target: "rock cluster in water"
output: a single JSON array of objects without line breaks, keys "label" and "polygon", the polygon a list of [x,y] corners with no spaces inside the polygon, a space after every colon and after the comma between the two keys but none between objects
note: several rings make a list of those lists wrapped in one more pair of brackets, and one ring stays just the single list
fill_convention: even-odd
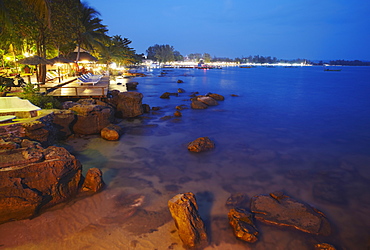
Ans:
[{"label": "rock cluster in water", "polygon": [[[265,223],[283,227],[288,227],[312,234],[326,236],[330,235],[331,231],[331,226],[324,213],[306,203],[300,202],[280,192],[273,192],[275,193],[257,195],[252,197],[249,209],[249,202],[246,195],[240,193],[231,195],[226,202],[226,206],[229,210],[228,215],[229,223],[234,233],[237,238],[246,242],[253,243],[257,242],[260,233],[254,222],[255,219]],[[177,228],[180,237],[186,248],[192,248],[201,249],[208,244],[207,239],[206,230],[203,222],[198,213],[198,208],[194,194],[189,193],[175,195],[168,203],[168,206]],[[335,250],[335,247],[327,243],[315,244],[314,248],[322,250],[326,249]]]}]

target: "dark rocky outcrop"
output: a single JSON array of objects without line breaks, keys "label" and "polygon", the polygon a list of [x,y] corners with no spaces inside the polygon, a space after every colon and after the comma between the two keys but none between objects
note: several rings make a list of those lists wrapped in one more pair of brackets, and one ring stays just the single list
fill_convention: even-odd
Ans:
[{"label": "dark rocky outcrop", "polygon": [[160,97],[160,98],[165,99],[169,99],[170,97],[170,93],[168,92],[163,93]]},{"label": "dark rocky outcrop", "polygon": [[139,83],[137,82],[127,82],[126,85],[127,90],[136,90]]},{"label": "dark rocky outcrop", "polygon": [[178,81],[177,79],[177,83],[184,83],[184,81],[179,79]]},{"label": "dark rocky outcrop", "polygon": [[101,130],[100,134],[103,139],[111,141],[119,140],[120,137],[122,133],[122,129],[120,126],[112,124],[109,124],[109,125]]},{"label": "dark rocky outcrop", "polygon": [[212,141],[207,137],[200,137],[193,141],[188,144],[188,150],[194,152],[201,152],[210,150],[214,148],[215,146],[214,142]]},{"label": "dark rocky outcrop", "polygon": [[187,109],[187,106],[183,104],[181,105],[179,105],[175,107],[176,110],[180,110]]},{"label": "dark rocky outcrop", "polygon": [[130,118],[139,116],[143,114],[144,112],[142,104],[143,95],[141,93],[137,92],[112,92],[112,97],[108,102],[112,104],[116,109],[116,117],[123,118]]},{"label": "dark rocky outcrop", "polygon": [[191,103],[191,108],[194,109],[207,109],[208,107],[208,105],[202,102],[197,100],[193,100]]},{"label": "dark rocky outcrop", "polygon": [[256,227],[253,222],[253,217],[252,213],[249,212],[242,208],[234,208],[230,210],[228,214],[229,222],[233,229],[235,236],[239,239],[248,242],[253,243],[257,241],[258,240],[257,236],[259,233]]},{"label": "dark rocky outcrop", "polygon": [[251,210],[255,215],[256,219],[266,223],[282,226],[287,226],[305,232],[318,235],[329,235],[331,232],[331,226],[323,213],[307,204],[299,202],[288,196],[287,196],[280,192],[276,192],[269,195],[258,195],[253,197],[251,201]]},{"label": "dark rocky outcrop", "polygon": [[204,224],[198,212],[198,206],[194,194],[189,192],[190,193],[179,194],[175,196],[170,200],[168,202],[168,206],[171,213],[173,219],[178,230],[179,235],[183,243],[185,248],[202,249],[208,245],[208,239],[205,228]]},{"label": "dark rocky outcrop", "polygon": [[82,167],[79,161],[64,148],[52,146],[44,149],[37,143],[32,143],[25,141],[21,141],[23,145],[29,147],[21,147],[21,145],[16,149],[0,151],[0,223],[28,218],[37,215],[41,209],[53,206],[70,198],[77,194],[83,177],[81,173]]},{"label": "dark rocky outcrop", "polygon": [[150,113],[150,109],[151,109],[149,105],[147,104],[142,104],[144,114],[145,113]]},{"label": "dark rocky outcrop", "polygon": [[102,172],[100,169],[96,168],[90,168],[87,173],[83,184],[82,187],[82,191],[85,192],[91,193],[95,193],[101,190],[105,184],[104,183],[102,176]]},{"label": "dark rocky outcrop", "polygon": [[202,96],[204,97],[198,97],[197,100],[204,103],[209,106],[214,106],[218,105],[218,102],[214,99],[211,97],[206,97]]},{"label": "dark rocky outcrop", "polygon": [[219,94],[214,93],[210,93],[206,95],[216,100],[217,101],[224,101],[225,98],[223,98],[225,97]]},{"label": "dark rocky outcrop", "polygon": [[182,117],[182,113],[181,112],[177,110],[177,111],[174,112],[174,116],[177,117]]},{"label": "dark rocky outcrop", "polygon": [[185,93],[186,91],[184,89],[180,88],[178,88],[178,93]]}]

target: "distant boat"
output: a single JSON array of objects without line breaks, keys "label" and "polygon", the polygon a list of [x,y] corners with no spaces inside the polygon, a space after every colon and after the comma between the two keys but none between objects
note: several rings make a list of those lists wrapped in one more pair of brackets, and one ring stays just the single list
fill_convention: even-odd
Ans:
[{"label": "distant boat", "polygon": [[324,71],[341,71],[341,69],[324,69]]}]

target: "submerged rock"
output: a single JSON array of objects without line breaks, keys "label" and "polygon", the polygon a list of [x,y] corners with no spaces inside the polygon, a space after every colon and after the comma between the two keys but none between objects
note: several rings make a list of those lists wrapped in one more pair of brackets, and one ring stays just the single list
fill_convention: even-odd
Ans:
[{"label": "submerged rock", "polygon": [[230,225],[233,227],[233,230],[236,237],[244,241],[252,243],[256,242],[258,240],[257,236],[259,233],[256,227],[253,222],[253,215],[249,212],[242,208],[234,208],[229,211],[229,212],[228,216]]},{"label": "submerged rock", "polygon": [[248,207],[249,203],[249,200],[247,195],[242,193],[234,193],[236,194],[232,194],[227,200],[225,205],[228,209],[237,208],[244,208]]},{"label": "submerged rock", "polygon": [[191,248],[202,249],[208,245],[208,236],[207,236],[204,224],[198,212],[198,206],[194,194],[189,192],[190,193],[178,194],[168,201],[168,206],[173,219],[178,230],[179,236],[183,243],[185,248]]},{"label": "submerged rock", "polygon": [[251,201],[251,210],[255,215],[256,219],[269,224],[292,227],[301,231],[313,234],[328,236],[331,232],[331,226],[323,213],[315,208],[307,204],[299,202],[279,192],[268,195],[258,195],[253,197]]},{"label": "submerged rock", "polygon": [[210,150],[214,148],[215,146],[214,142],[212,141],[207,137],[200,137],[193,141],[188,144],[188,150],[194,152],[201,152]]},{"label": "submerged rock", "polygon": [[184,83],[183,80],[179,80],[181,79],[177,80],[177,83]]}]

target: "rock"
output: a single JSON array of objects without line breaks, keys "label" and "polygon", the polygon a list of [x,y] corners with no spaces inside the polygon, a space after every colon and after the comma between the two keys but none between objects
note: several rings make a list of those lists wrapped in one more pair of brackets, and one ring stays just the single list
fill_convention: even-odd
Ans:
[{"label": "rock", "polygon": [[182,113],[179,111],[175,111],[174,114],[175,117],[182,117]]},{"label": "rock", "polygon": [[178,88],[178,93],[185,93],[186,91],[184,89],[180,88]]},{"label": "rock", "polygon": [[127,82],[126,85],[127,90],[136,90],[137,89],[137,85],[140,83],[136,82]]},{"label": "rock", "polygon": [[336,248],[330,244],[326,243],[320,243],[315,245],[315,250],[336,250]]},{"label": "rock", "polygon": [[177,80],[177,83],[184,83],[183,80],[179,80],[181,79]]},{"label": "rock", "polygon": [[127,118],[136,117],[143,114],[144,113],[142,103],[143,96],[141,93],[137,92],[121,92],[114,96],[113,96],[109,102],[116,106],[116,116],[120,118]]},{"label": "rock", "polygon": [[269,224],[292,227],[301,231],[313,234],[328,236],[331,232],[331,226],[323,213],[307,204],[299,202],[281,193],[273,193],[270,195],[258,195],[253,197],[251,201],[251,210],[255,215],[256,219]]},{"label": "rock", "polygon": [[217,101],[224,101],[225,97],[224,99],[224,96],[214,93],[210,93],[206,95],[216,100]]},{"label": "rock", "polygon": [[54,117],[53,121],[54,125],[57,129],[57,137],[60,139],[64,139],[71,135],[72,133],[72,124],[76,117],[73,111],[71,110],[56,110],[58,111],[54,111]]},{"label": "rock", "polygon": [[179,105],[175,107],[176,110],[180,110],[187,109],[186,105],[182,105],[184,104],[180,105]]},{"label": "rock", "polygon": [[0,173],[0,224],[12,220],[18,220],[28,218],[38,214],[41,209],[53,206],[66,200],[76,195],[79,189],[82,176],[81,172],[82,167],[79,161],[65,149],[60,147],[51,146],[45,149],[29,148],[21,148],[0,152],[1,156]]},{"label": "rock", "polygon": [[175,196],[170,200],[168,202],[168,206],[173,219],[178,230],[179,236],[183,243],[185,248],[192,248],[201,249],[208,245],[208,239],[205,228],[204,224],[198,212],[198,206],[194,194],[189,192],[190,193],[179,194]]},{"label": "rock", "polygon": [[242,208],[234,208],[230,210],[228,214],[229,222],[233,229],[234,233],[234,234],[237,238],[247,242],[253,243],[257,241],[258,240],[257,236],[259,233],[256,227],[253,222],[253,215],[244,209]]},{"label": "rock", "polygon": [[211,97],[198,97],[197,100],[204,103],[209,106],[214,106],[218,105],[218,102],[214,99]]},{"label": "rock", "polygon": [[198,92],[193,92],[188,96],[193,97],[194,97],[200,93]]},{"label": "rock", "polygon": [[110,124],[113,120],[113,111],[111,107],[106,106],[91,104],[78,104],[69,109],[73,111],[77,114],[76,122],[73,126],[74,133],[79,134],[86,135],[95,134],[99,134],[102,129]]},{"label": "rock", "polygon": [[147,104],[142,104],[144,114],[145,113],[150,113],[150,106]]},{"label": "rock", "polygon": [[2,139],[0,141],[0,150],[9,150],[18,148],[20,146],[16,143],[11,141],[6,141]]},{"label": "rock", "polygon": [[249,203],[249,200],[247,195],[242,193],[235,193],[237,194],[232,194],[227,200],[225,205],[228,209],[237,208],[244,208],[248,207]]},{"label": "rock", "polygon": [[204,109],[209,108],[207,107],[209,106],[204,103],[200,101],[194,100],[191,102],[191,108],[194,109]]},{"label": "rock", "polygon": [[188,144],[188,150],[194,152],[201,152],[210,150],[214,148],[215,146],[215,144],[207,137],[200,137],[193,141]]},{"label": "rock", "polygon": [[236,94],[232,94],[230,96],[234,97],[238,97],[240,96]]},{"label": "rock", "polygon": [[90,168],[87,173],[83,184],[82,187],[82,191],[84,192],[95,193],[101,190],[104,185],[104,182],[102,178],[102,173],[100,169],[96,168]]},{"label": "rock", "polygon": [[161,109],[160,107],[152,107],[152,109],[153,111],[157,111]]},{"label": "rock", "polygon": [[160,98],[165,99],[169,99],[170,97],[170,93],[168,92],[163,93],[160,97]]},{"label": "rock", "polygon": [[112,124],[111,124],[106,127],[102,129],[100,133],[102,138],[106,140],[112,141],[117,140],[119,140],[120,136],[122,133],[122,129],[120,126]]}]

